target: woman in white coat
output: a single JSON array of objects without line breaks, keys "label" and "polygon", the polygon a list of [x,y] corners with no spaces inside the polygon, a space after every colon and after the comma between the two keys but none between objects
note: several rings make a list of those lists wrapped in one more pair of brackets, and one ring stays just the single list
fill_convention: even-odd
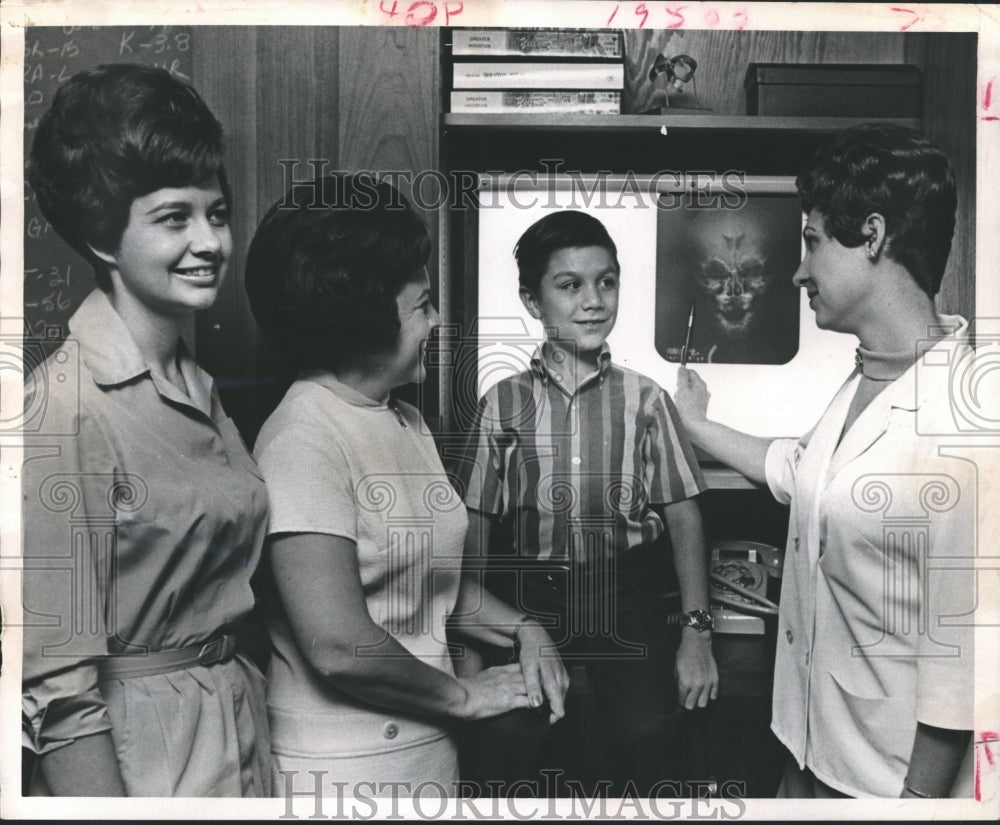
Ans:
[{"label": "woman in white coat", "polygon": [[950,407],[949,367],[969,353],[964,319],[937,314],[934,300],[944,272],[955,222],[955,185],[946,156],[914,131],[886,125],[867,124],[841,132],[825,145],[796,184],[807,220],[803,232],[805,255],[793,281],[806,290],[819,328],[854,334],[859,340],[855,368],[811,432],[799,439],[763,439],[739,433],[707,418],[709,395],[702,379],[682,367],[675,400],[693,442],[769,490],[791,509],[776,653],[772,729],[790,752],[779,797],[947,797],[970,745],[973,714],[972,612],[975,580],[970,565],[943,557],[975,554],[975,467],[948,446],[960,443]]}]

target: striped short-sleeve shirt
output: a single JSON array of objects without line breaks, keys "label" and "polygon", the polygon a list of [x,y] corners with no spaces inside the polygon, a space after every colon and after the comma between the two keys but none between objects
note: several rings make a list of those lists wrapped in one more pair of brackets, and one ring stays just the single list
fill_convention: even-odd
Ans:
[{"label": "striped short-sleeve shirt", "polygon": [[519,558],[576,559],[595,548],[580,547],[596,540],[603,550],[617,553],[656,540],[666,528],[653,505],[666,504],[695,496],[705,487],[698,463],[669,395],[651,379],[613,363],[605,345],[597,370],[574,386],[541,348],[535,352],[529,369],[497,383],[481,398],[476,422],[456,471],[468,508],[499,516],[514,544],[513,550]]}]

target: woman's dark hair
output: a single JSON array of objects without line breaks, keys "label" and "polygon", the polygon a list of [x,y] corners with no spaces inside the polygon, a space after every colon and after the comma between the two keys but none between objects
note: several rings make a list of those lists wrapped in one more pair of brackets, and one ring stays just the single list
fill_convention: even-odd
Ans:
[{"label": "woman's dark hair", "polygon": [[896,124],[860,124],[844,130],[820,147],[809,169],[797,178],[797,187],[803,210],[807,214],[815,210],[824,216],[827,233],[846,247],[857,247],[866,241],[863,224],[868,215],[878,212],[886,219],[886,255],[906,268],[918,285],[932,298],[938,292],[951,246],[957,201],[954,178],[949,161],[943,152],[914,130]]},{"label": "woman's dark hair", "polygon": [[119,247],[133,200],[161,188],[191,186],[217,177],[227,202],[230,196],[222,160],[223,128],[194,89],[165,70],[146,65],[121,63],[104,65],[76,74],[58,89],[50,109],[41,117],[32,147],[27,175],[43,214],[59,235],[94,266],[98,284],[106,290],[110,285],[105,264],[88,247],[111,253]]},{"label": "woman's dark hair", "polygon": [[349,359],[383,352],[396,344],[400,328],[396,296],[414,279],[430,257],[431,245],[427,230],[402,194],[387,182],[376,182],[370,175],[340,173],[295,186],[268,210],[256,231],[248,252],[244,283],[257,324],[266,334],[274,335],[290,368],[313,367],[332,369]]},{"label": "woman's dark hair", "polygon": [[532,293],[537,292],[540,282],[548,267],[550,255],[563,249],[596,246],[606,249],[614,259],[616,268],[620,269],[617,257],[617,248],[601,221],[583,212],[571,210],[550,213],[530,226],[521,236],[514,248],[514,255],[518,266],[520,287]]}]

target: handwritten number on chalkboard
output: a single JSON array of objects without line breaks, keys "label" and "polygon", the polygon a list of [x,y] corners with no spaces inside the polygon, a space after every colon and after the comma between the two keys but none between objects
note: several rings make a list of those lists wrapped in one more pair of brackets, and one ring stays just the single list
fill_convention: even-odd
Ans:
[{"label": "handwritten number on chalkboard", "polygon": [[48,285],[51,287],[60,286],[70,287],[71,269],[71,265],[67,265],[65,275],[60,270],[57,266],[50,267],[50,277]]},{"label": "handwritten number on chalkboard", "polygon": [[71,306],[71,302],[64,297],[62,290],[58,290],[52,292],[43,298],[33,302],[25,302],[24,306],[27,308],[35,308],[40,307],[46,312],[52,312],[57,309],[63,311],[67,309]]}]

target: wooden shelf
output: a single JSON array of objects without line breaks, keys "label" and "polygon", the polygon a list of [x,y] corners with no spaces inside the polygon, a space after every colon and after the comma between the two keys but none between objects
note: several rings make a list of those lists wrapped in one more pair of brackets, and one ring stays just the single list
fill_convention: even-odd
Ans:
[{"label": "wooden shelf", "polygon": [[[534,113],[507,114],[443,114],[443,123],[446,128],[478,128],[522,130],[593,130],[616,131],[659,130],[665,126],[667,130],[768,131],[788,134],[801,133],[834,132],[867,121],[871,118],[821,117],[795,117],[694,114],[606,115]],[[881,122],[889,122],[920,129],[921,121],[917,119],[886,118]]]}]

